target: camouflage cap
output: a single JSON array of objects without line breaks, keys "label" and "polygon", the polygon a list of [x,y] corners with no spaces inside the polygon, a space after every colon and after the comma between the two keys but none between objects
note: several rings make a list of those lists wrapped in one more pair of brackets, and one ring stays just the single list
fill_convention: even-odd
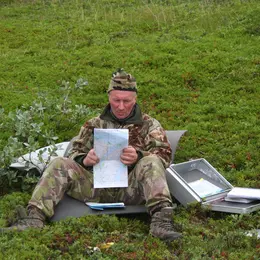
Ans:
[{"label": "camouflage cap", "polygon": [[132,91],[137,92],[137,86],[135,78],[132,75],[125,72],[123,68],[118,68],[117,71],[112,74],[112,77],[107,91],[108,93],[113,90],[117,90]]}]

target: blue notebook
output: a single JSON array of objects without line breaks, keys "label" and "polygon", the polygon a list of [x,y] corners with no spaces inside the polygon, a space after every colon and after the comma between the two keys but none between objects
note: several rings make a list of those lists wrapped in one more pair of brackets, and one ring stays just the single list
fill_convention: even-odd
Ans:
[{"label": "blue notebook", "polygon": [[125,206],[123,202],[113,203],[102,203],[90,202],[86,202],[86,205],[90,207],[91,209],[98,210],[110,209],[113,208],[111,209],[120,208],[124,208]]}]

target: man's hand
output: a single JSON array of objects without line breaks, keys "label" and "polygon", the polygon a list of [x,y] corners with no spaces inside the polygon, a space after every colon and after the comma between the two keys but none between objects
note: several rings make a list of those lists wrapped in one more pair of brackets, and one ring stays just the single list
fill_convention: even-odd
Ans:
[{"label": "man's hand", "polygon": [[129,166],[137,162],[138,156],[138,155],[134,147],[130,146],[127,146],[129,147],[123,149],[120,159],[121,159],[121,162],[128,166]]},{"label": "man's hand", "polygon": [[84,157],[83,164],[86,166],[92,166],[98,163],[99,161],[99,159],[96,154],[94,150],[95,149],[91,149],[85,158]]}]

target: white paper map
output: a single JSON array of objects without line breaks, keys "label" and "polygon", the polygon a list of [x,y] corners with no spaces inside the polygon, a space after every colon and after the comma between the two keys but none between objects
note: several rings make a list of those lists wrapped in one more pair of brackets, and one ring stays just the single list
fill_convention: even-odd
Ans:
[{"label": "white paper map", "polygon": [[101,161],[93,167],[94,175],[94,188],[103,188],[128,187],[128,173],[127,166],[120,161],[120,157],[122,150],[128,146],[128,129],[94,129],[94,148],[95,152]]},{"label": "white paper map", "polygon": [[203,179],[200,179],[193,182],[189,183],[190,187],[202,198],[206,197],[207,196],[213,195],[221,192],[222,190],[221,188],[213,184],[208,181]]}]

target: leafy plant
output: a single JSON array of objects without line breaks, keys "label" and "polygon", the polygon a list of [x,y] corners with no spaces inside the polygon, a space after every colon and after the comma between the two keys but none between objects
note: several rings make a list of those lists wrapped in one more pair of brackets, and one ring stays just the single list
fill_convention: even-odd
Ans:
[{"label": "leafy plant", "polygon": [[[55,99],[46,98],[46,94],[40,93],[37,100],[34,100],[32,105],[24,105],[15,112],[10,112],[6,116],[2,108],[0,113],[6,123],[0,126],[3,131],[9,129],[13,129],[13,136],[10,136],[7,143],[0,152],[0,163],[2,172],[0,178],[7,181],[7,188],[5,181],[0,187],[1,189],[12,188],[20,186],[21,190],[30,190],[31,186],[35,184],[45,169],[52,158],[56,156],[57,147],[56,144],[58,137],[54,134],[61,129],[71,129],[84,117],[92,115],[98,111],[87,107],[81,104],[72,105],[70,98],[71,92],[76,91],[80,93],[88,83],[85,79],[79,78],[73,88],[68,82],[63,81],[61,91],[63,94],[60,99],[63,103],[60,103]],[[24,165],[23,171],[13,170],[8,170],[9,165],[16,161]],[[37,158],[33,158],[35,152],[41,145],[45,145],[49,146],[39,150],[37,154]],[[51,125],[47,122],[53,122]]]}]

